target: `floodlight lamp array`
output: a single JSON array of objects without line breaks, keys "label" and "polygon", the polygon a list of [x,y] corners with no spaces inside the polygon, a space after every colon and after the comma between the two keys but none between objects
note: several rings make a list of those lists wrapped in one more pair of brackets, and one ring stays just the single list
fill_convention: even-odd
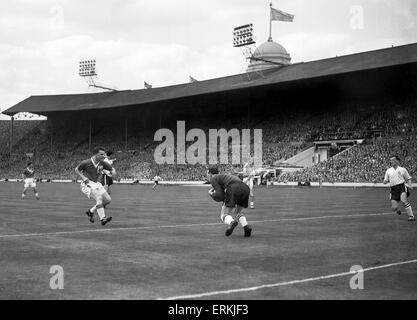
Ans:
[{"label": "floodlight lamp array", "polygon": [[97,75],[96,70],[96,60],[88,60],[84,61],[81,61],[79,64],[79,75],[82,77],[92,76],[96,76]]},{"label": "floodlight lamp array", "polygon": [[234,47],[238,47],[247,46],[255,43],[253,33],[253,24],[248,24],[246,25],[245,25],[234,28],[234,34],[233,45]]}]

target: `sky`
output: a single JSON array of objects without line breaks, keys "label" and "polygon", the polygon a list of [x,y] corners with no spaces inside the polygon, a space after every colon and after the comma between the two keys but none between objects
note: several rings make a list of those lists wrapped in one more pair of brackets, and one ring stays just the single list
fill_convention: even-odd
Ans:
[{"label": "sky", "polygon": [[[78,61],[93,59],[97,61],[97,83],[122,90],[142,89],[144,81],[156,87],[187,83],[190,76],[198,80],[205,80],[244,72],[248,64],[241,50],[233,47],[233,28],[252,22],[257,46],[268,40],[270,20],[270,1],[256,0],[3,0],[0,15],[0,112],[33,95],[98,92],[88,86],[78,74]],[[285,47],[292,57],[292,62],[304,62],[417,42],[417,0],[272,0],[273,7],[295,15],[293,23],[272,21],[272,39]],[[0,120],[7,117],[0,115]]]}]

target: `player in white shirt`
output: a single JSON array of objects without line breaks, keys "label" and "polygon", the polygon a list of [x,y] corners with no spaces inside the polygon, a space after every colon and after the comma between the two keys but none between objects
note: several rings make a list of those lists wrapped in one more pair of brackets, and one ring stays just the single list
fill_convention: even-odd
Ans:
[{"label": "player in white shirt", "polygon": [[154,183],[153,188],[152,188],[155,192],[159,184],[159,180],[160,181],[163,179],[157,175],[153,178]]},{"label": "player in white shirt", "polygon": [[245,163],[243,169],[243,181],[250,189],[250,208],[253,209],[254,209],[254,190],[253,192],[254,185],[255,171],[253,167],[248,163]]},{"label": "player in white shirt", "polygon": [[415,221],[415,218],[412,209],[411,205],[408,199],[410,194],[409,190],[412,189],[412,184],[411,177],[405,168],[400,167],[400,158],[396,156],[389,159],[392,167],[387,170],[385,176],[384,180],[384,184],[390,184],[391,189],[390,196],[392,208],[393,211],[399,215],[403,214],[399,208],[399,202],[402,202],[409,217],[409,221]]}]

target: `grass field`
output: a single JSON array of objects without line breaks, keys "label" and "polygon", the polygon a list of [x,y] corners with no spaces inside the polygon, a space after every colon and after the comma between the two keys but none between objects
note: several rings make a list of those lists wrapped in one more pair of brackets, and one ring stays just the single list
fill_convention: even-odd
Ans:
[{"label": "grass field", "polygon": [[[253,238],[243,238],[243,230],[239,226],[229,239],[224,236],[225,227],[219,220],[220,207],[207,196],[207,187],[161,186],[156,193],[148,186],[113,185],[113,201],[106,213],[115,219],[103,228],[98,222],[90,225],[84,213],[93,203],[83,197],[77,184],[39,184],[41,200],[36,202],[31,191],[25,200],[19,199],[22,185],[13,183],[0,183],[0,299],[197,299],[212,300],[235,299],[264,300],[287,299],[417,299],[417,222],[407,222],[407,215],[397,216],[389,211],[388,189],[284,188],[256,188],[256,209],[247,211],[247,217],[253,228]],[[50,269],[54,264],[64,268],[64,290],[50,290]],[[352,274],[347,274],[355,264],[365,268],[363,290],[352,290],[349,285]],[[411,198],[417,209],[417,198],[414,193]]]}]

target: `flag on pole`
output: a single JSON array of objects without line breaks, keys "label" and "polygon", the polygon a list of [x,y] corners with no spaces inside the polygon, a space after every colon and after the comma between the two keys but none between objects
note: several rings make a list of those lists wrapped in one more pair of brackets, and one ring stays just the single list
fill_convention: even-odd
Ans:
[{"label": "flag on pole", "polygon": [[147,89],[152,89],[152,85],[149,85],[145,80],[144,84],[144,88]]},{"label": "flag on pole", "polygon": [[189,76],[189,80],[191,84],[192,83],[198,82],[198,80],[197,80],[191,76]]},{"label": "flag on pole", "polygon": [[271,7],[271,20],[274,21],[278,21],[293,22],[293,20],[295,16],[291,14],[275,9]]}]

